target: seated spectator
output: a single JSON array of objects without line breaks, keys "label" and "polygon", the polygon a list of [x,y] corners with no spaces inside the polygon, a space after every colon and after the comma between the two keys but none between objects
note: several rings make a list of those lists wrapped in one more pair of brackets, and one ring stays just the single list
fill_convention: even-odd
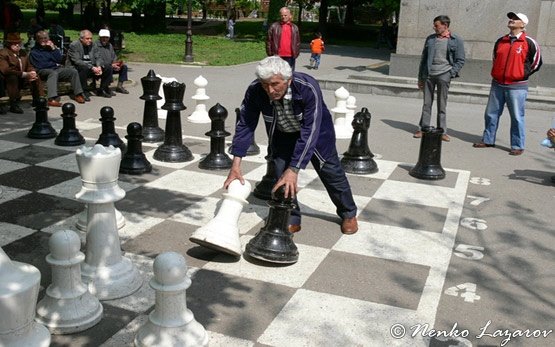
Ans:
[{"label": "seated spectator", "polygon": [[60,98],[58,94],[58,80],[69,80],[72,87],[75,101],[79,103],[85,103],[85,98],[83,94],[83,89],[79,80],[79,76],[76,70],[70,67],[65,67],[61,65],[63,56],[60,50],[50,39],[47,31],[39,31],[36,36],[36,43],[30,54],[31,63],[37,71],[40,78],[47,81],[48,97],[48,105],[52,107],[61,107]]},{"label": "seated spectator", "polygon": [[[67,64],[76,68],[78,72],[81,85],[85,87],[87,86],[87,79],[90,77],[94,78],[99,77],[101,78],[101,85],[109,86],[112,78],[111,71],[104,71],[102,67],[95,65],[97,52],[92,40],[92,33],[88,30],[81,30],[79,39],[69,44]],[[112,95],[109,91],[103,90],[97,93],[98,96],[111,97]],[[90,93],[85,91],[86,100],[90,100]]]},{"label": "seated spectator", "polygon": [[[4,97],[6,95],[5,92],[4,78],[3,77],[1,73],[0,75],[0,98]],[[7,108],[2,104],[0,104],[0,114],[6,114],[7,112]]]},{"label": "seated spectator", "polygon": [[21,49],[22,40],[19,33],[9,33],[4,43],[4,47],[0,51],[0,71],[5,82],[10,104],[9,112],[20,114],[24,112],[19,105],[21,98],[20,91],[26,82],[30,84],[33,97],[33,103],[37,104],[40,91],[42,90],[40,81],[34,68],[29,62],[25,51]]},{"label": "seated spectator", "polygon": [[[109,42],[110,38],[110,31],[107,29],[101,29],[99,32],[99,41],[95,43],[97,52],[95,64],[102,67],[102,70],[112,74],[118,74],[118,81],[116,91],[123,94],[128,94],[129,92],[123,87],[123,83],[128,80],[127,72],[128,70],[127,66],[121,60],[117,60],[117,56],[111,43]],[[106,93],[110,94],[109,85],[112,82],[112,78],[108,81],[104,81],[105,85],[101,81],[100,89],[106,91]]]}]

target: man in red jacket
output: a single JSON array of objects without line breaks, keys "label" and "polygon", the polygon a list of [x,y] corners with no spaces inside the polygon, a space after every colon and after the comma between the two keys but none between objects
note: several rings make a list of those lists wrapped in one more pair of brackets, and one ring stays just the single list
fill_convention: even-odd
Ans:
[{"label": "man in red jacket", "polygon": [[485,128],[481,142],[472,144],[476,148],[482,148],[495,147],[496,133],[500,117],[503,111],[504,106],[506,102],[511,119],[510,138],[511,146],[510,155],[518,156],[524,152],[525,142],[525,104],[528,93],[528,78],[541,67],[542,63],[540,48],[536,41],[525,33],[525,28],[529,21],[526,14],[510,12],[507,15],[509,19],[508,26],[510,33],[498,39],[494,45],[493,56],[493,66],[491,71],[492,81],[488,103],[485,112]]},{"label": "man in red jacket", "polygon": [[298,27],[294,23],[290,22],[292,18],[290,10],[286,7],[280,8],[280,14],[281,22],[275,22],[269,27],[266,45],[266,51],[268,56],[272,56],[277,55],[289,63],[289,64],[294,71],[295,65],[295,61],[300,52],[300,36]]}]

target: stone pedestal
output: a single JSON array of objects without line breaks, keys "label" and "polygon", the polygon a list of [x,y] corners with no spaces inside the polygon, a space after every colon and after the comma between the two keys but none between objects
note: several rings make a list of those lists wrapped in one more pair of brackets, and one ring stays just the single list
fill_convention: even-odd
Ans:
[{"label": "stone pedestal", "polygon": [[149,70],[148,75],[141,78],[141,82],[143,89],[143,95],[139,98],[145,101],[143,116],[143,125],[142,134],[144,137],[144,141],[149,143],[154,142],[160,142],[164,140],[164,131],[159,127],[158,120],[158,115],[156,102],[163,98],[157,93],[159,92],[162,79],[156,76],[153,70]]},{"label": "stone pedestal", "polygon": [[188,117],[188,121],[195,123],[210,123],[211,121],[207,108],[206,103],[210,98],[206,93],[206,87],[208,82],[202,75],[193,80],[193,84],[197,87],[195,95],[191,97],[196,103],[194,112]]}]

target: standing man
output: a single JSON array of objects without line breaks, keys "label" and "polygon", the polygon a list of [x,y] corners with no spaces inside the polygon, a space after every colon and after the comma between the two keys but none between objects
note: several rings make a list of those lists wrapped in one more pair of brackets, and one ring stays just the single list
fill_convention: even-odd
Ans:
[{"label": "standing man", "polygon": [[421,118],[419,123],[420,129],[414,134],[413,138],[418,138],[422,137],[422,131],[431,128],[431,118],[434,93],[437,87],[437,127],[443,129],[444,132],[442,136],[442,141],[450,141],[450,137],[447,135],[446,114],[446,110],[448,94],[451,79],[459,76],[459,72],[465,63],[464,43],[462,38],[449,30],[450,22],[450,18],[445,15],[440,15],[433,19],[433,26],[435,33],[427,37],[425,43],[422,53],[418,76],[418,88],[423,90],[424,96]]},{"label": "standing man", "polygon": [[233,180],[238,179],[244,184],[244,179],[240,167],[241,161],[253,140],[260,113],[262,113],[269,139],[268,153],[275,166],[278,179],[273,191],[285,185],[285,196],[294,198],[295,207],[292,211],[289,223],[289,232],[298,232],[301,228],[301,215],[295,196],[298,191],[297,181],[299,170],[304,169],[311,162],[336,208],[336,212],[342,220],[341,227],[342,234],[354,234],[359,230],[356,216],[357,210],[348,180],[342,167],[336,149],[336,141],[332,116],[324,102],[320,87],[315,79],[303,73],[294,72],[286,61],[276,56],[270,56],[261,61],[256,68],[257,79],[249,85],[240,109],[240,114],[230,152],[234,155],[232,166],[224,185],[226,189]]},{"label": "standing man", "polygon": [[[68,65],[75,67],[77,69],[80,81],[83,87],[86,88],[87,84],[87,79],[90,77],[95,78],[101,76],[101,85],[109,85],[112,77],[110,73],[105,72],[101,67],[95,65],[96,59],[92,33],[88,30],[82,30],[80,33],[79,39],[71,43],[68,50]],[[101,89],[97,91],[97,96],[112,97],[111,92]],[[85,90],[85,100],[90,101],[90,93]]]},{"label": "standing man", "polygon": [[[95,65],[99,66],[108,75],[118,74],[118,81],[116,89],[116,92],[124,94],[130,94],[123,86],[123,83],[129,79],[127,74],[128,68],[121,60],[117,60],[117,57],[112,45],[109,41],[110,39],[110,31],[107,29],[101,29],[99,32],[99,41],[95,43],[96,47],[95,48],[97,52],[96,57]],[[101,78],[101,82],[100,89],[107,94],[111,94],[109,86],[113,79]]]},{"label": "standing man", "polygon": [[539,70],[542,64],[542,59],[539,46],[535,40],[526,34],[525,28],[529,21],[525,14],[510,12],[506,15],[509,17],[508,26],[510,33],[498,39],[494,45],[493,54],[493,64],[491,72],[492,80],[488,102],[485,112],[485,127],[481,142],[472,144],[474,148],[482,148],[495,147],[496,133],[505,102],[507,105],[511,119],[510,135],[511,149],[509,154],[515,156],[521,155],[524,151],[525,145],[525,104],[528,93],[528,78],[534,73]]},{"label": "standing man", "polygon": [[300,52],[300,36],[298,27],[294,23],[290,22],[292,18],[290,10],[286,7],[284,7],[279,10],[281,21],[279,22],[275,22],[269,27],[266,44],[266,51],[268,56],[278,55],[279,57],[288,62],[293,71],[295,68],[295,61]]}]

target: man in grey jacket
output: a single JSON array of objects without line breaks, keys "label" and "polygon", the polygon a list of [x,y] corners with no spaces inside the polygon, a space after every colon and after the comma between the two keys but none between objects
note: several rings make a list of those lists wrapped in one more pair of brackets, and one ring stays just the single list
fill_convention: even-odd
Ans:
[{"label": "man in grey jacket", "polygon": [[[99,32],[99,41],[95,42],[96,58],[96,65],[100,66],[106,73],[111,75],[118,74],[118,84],[117,82],[116,92],[124,94],[130,93],[123,87],[123,83],[129,79],[127,74],[128,70],[127,66],[122,61],[117,59],[117,56],[111,43],[110,42],[110,30],[106,29],[101,29]],[[101,85],[101,89],[105,90],[108,89],[108,85]],[[108,81],[111,82],[112,78]]]},{"label": "man in grey jacket", "polygon": [[450,141],[450,137],[447,135],[446,114],[446,109],[448,93],[451,79],[459,76],[459,72],[463,66],[465,61],[464,43],[462,38],[449,30],[450,18],[445,15],[441,15],[434,18],[433,23],[435,34],[430,35],[426,39],[421,58],[418,76],[418,88],[424,91],[424,99],[420,123],[420,129],[415,133],[413,137],[418,138],[422,137],[422,131],[431,128],[431,115],[435,89],[437,88],[437,128],[441,128],[444,132],[442,136],[442,141]]}]

